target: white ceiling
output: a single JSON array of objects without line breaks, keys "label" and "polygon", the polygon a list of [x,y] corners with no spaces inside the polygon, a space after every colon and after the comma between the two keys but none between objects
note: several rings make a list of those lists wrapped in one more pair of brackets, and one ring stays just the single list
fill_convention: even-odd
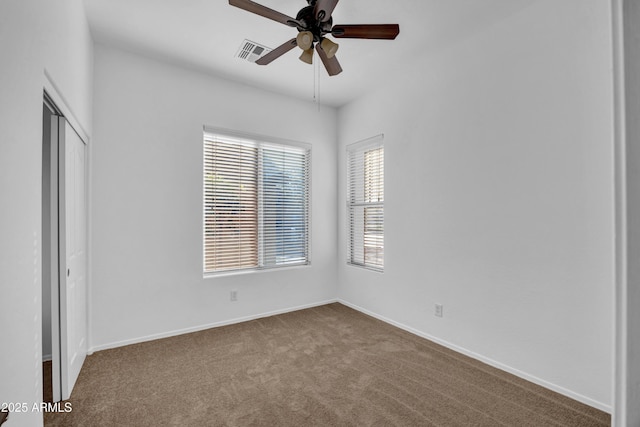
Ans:
[{"label": "white ceiling", "polygon": [[[388,79],[402,78],[404,67],[410,66],[416,57],[428,54],[431,50],[464,39],[539,0],[341,0],[333,13],[333,24],[356,24],[399,23],[400,35],[394,41],[347,39],[334,40],[341,45],[337,56],[344,71],[337,76],[329,77],[319,60],[312,66],[298,60],[298,49],[288,53],[266,66],[260,66],[234,57],[243,41],[248,39],[273,49],[298,34],[295,29],[229,5],[227,0],[84,0],[90,26],[95,41],[258,87],[303,99],[312,100],[318,91],[321,104],[340,107]],[[293,17],[307,4],[305,0],[257,0],[258,3]],[[319,89],[315,89],[317,79],[314,72],[319,76]]]}]

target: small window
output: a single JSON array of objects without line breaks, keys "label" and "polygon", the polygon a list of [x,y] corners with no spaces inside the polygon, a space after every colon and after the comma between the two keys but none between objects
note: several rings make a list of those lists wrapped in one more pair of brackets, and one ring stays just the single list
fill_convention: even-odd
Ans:
[{"label": "small window", "polygon": [[348,214],[349,234],[348,263],[381,271],[384,267],[384,159],[383,136],[381,135],[365,141],[347,146],[348,170]]},{"label": "small window", "polygon": [[305,144],[291,144],[267,141],[262,138],[239,135],[229,132],[204,132],[204,274],[236,270],[251,270],[309,264],[309,183],[310,147]]}]

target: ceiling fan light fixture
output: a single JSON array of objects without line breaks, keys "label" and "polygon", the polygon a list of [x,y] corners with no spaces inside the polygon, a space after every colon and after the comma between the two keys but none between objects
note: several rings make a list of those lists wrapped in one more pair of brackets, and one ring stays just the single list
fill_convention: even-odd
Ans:
[{"label": "ceiling fan light fixture", "polygon": [[301,31],[296,38],[297,45],[304,51],[308,50],[312,48],[313,42],[314,36],[313,38],[313,33],[309,31]]},{"label": "ceiling fan light fixture", "polygon": [[329,59],[333,58],[338,50],[339,46],[339,45],[330,40],[331,39],[324,38],[321,43],[321,47],[324,51]]},{"label": "ceiling fan light fixture", "polygon": [[302,62],[304,62],[308,64],[312,64],[313,62],[313,53],[314,51],[312,46],[310,49],[304,50],[299,58]]},{"label": "ceiling fan light fixture", "polygon": [[400,29],[398,24],[369,24],[333,25],[332,13],[340,0],[306,0],[308,5],[300,10],[294,18],[251,0],[228,0],[230,5],[297,29],[298,35],[257,59],[255,63],[259,65],[266,65],[298,46],[303,52],[300,59],[306,63],[312,64],[313,49],[317,50],[318,55],[329,75],[334,76],[342,72],[342,69],[336,55],[339,45],[325,37],[327,34],[335,38],[394,40],[399,33]]}]

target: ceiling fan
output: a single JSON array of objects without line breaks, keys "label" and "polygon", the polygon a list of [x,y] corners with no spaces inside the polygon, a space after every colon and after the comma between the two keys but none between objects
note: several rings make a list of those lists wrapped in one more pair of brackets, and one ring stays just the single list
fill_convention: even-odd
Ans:
[{"label": "ceiling fan", "polygon": [[303,51],[300,60],[307,63],[312,64],[314,46],[329,75],[333,76],[341,73],[342,69],[335,55],[339,46],[325,36],[330,35],[337,38],[378,39],[394,40],[399,33],[399,24],[333,25],[332,13],[339,0],[307,0],[308,5],[299,11],[295,19],[279,12],[249,0],[229,0],[230,5],[237,7],[297,29],[299,33],[296,37],[286,42],[260,58],[255,62],[260,65],[267,65],[298,45]]}]

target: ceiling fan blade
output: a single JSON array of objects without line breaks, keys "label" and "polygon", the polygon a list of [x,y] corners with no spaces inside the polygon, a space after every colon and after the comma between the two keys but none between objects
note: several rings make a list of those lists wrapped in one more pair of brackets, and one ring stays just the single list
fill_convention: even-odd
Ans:
[{"label": "ceiling fan blade", "polygon": [[342,69],[336,57],[328,58],[326,52],[321,48],[321,43],[316,43],[316,50],[322,61],[329,75],[332,76],[336,75],[342,72]]},{"label": "ceiling fan blade", "polygon": [[317,0],[314,10],[314,17],[321,22],[327,22],[331,17],[332,13],[336,6],[339,0]]},{"label": "ceiling fan blade", "polygon": [[289,40],[265,55],[255,61],[256,64],[261,65],[266,65],[270,63],[274,60],[278,58],[292,49],[297,46],[296,38],[292,38],[294,39]]},{"label": "ceiling fan blade", "polygon": [[337,38],[348,38],[371,39],[385,39],[392,40],[396,38],[399,33],[399,24],[369,24],[367,25],[335,25],[332,29],[331,34]]},{"label": "ceiling fan blade", "polygon": [[229,0],[229,4],[236,7],[273,20],[289,26],[295,26],[295,19],[286,15],[269,8],[261,5],[250,0]]}]

